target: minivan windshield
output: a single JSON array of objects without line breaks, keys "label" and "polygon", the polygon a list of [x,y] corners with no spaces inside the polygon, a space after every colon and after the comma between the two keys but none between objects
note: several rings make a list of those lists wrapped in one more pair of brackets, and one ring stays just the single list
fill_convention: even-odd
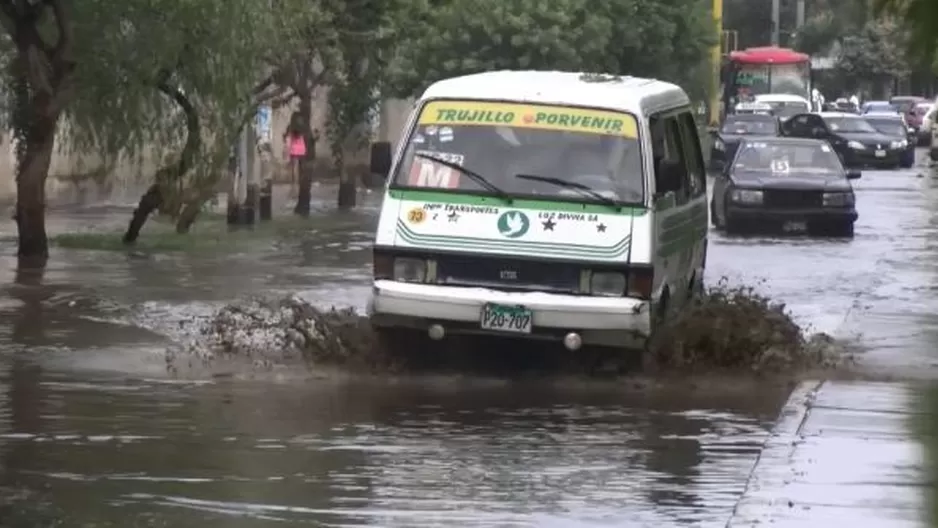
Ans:
[{"label": "minivan windshield", "polygon": [[636,119],[632,114],[565,106],[479,101],[436,100],[424,104],[392,181],[392,187],[522,197],[532,197],[590,202],[643,203],[644,195],[642,160]]}]

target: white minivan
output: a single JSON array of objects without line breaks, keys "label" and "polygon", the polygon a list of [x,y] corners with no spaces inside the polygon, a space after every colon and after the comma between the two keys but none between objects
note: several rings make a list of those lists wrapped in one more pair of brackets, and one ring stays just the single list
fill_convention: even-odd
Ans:
[{"label": "white minivan", "polygon": [[409,346],[412,336],[441,340],[459,334],[488,334],[555,341],[574,351],[583,346],[641,348],[659,324],[701,289],[706,260],[708,219],[705,169],[691,102],[679,86],[655,80],[602,74],[538,71],[495,71],[442,80],[429,87],[417,102],[395,154],[374,150],[371,171],[387,175],[387,185],[374,244],[374,283],[368,310],[373,326],[388,346]]}]

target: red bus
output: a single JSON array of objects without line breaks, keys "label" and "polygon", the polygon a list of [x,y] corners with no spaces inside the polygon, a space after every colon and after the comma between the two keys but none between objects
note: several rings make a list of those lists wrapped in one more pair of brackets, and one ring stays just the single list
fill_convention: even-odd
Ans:
[{"label": "red bus", "polygon": [[810,56],[787,48],[773,47],[755,47],[732,52],[724,58],[721,74],[724,114],[732,109],[737,102],[743,101],[752,96],[771,93],[797,95],[811,102],[811,65]]}]

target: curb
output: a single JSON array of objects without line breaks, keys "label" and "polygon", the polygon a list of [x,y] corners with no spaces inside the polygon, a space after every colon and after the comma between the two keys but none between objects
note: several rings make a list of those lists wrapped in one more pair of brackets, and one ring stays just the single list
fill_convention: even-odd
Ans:
[{"label": "curb", "polygon": [[726,524],[726,528],[741,526],[735,522],[745,522],[737,518],[741,504],[745,501],[750,492],[760,489],[761,485],[760,472],[760,462],[766,457],[774,458],[789,457],[794,450],[804,423],[807,419],[817,394],[826,382],[822,381],[803,381],[795,388],[782,408],[769,436],[766,440],[752,467],[743,492],[735,504],[730,517]]}]

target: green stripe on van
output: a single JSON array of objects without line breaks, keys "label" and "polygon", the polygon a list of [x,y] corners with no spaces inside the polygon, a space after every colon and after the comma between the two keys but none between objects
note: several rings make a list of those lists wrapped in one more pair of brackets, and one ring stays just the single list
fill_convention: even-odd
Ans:
[{"label": "green stripe on van", "polygon": [[435,203],[499,207],[505,208],[562,212],[573,212],[629,216],[642,216],[647,213],[647,209],[633,206],[623,206],[622,210],[617,212],[614,208],[607,205],[578,203],[559,201],[523,199],[513,199],[512,204],[507,204],[503,199],[491,196],[483,196],[434,191],[392,189],[387,192],[390,197],[398,200],[419,201]]}]

